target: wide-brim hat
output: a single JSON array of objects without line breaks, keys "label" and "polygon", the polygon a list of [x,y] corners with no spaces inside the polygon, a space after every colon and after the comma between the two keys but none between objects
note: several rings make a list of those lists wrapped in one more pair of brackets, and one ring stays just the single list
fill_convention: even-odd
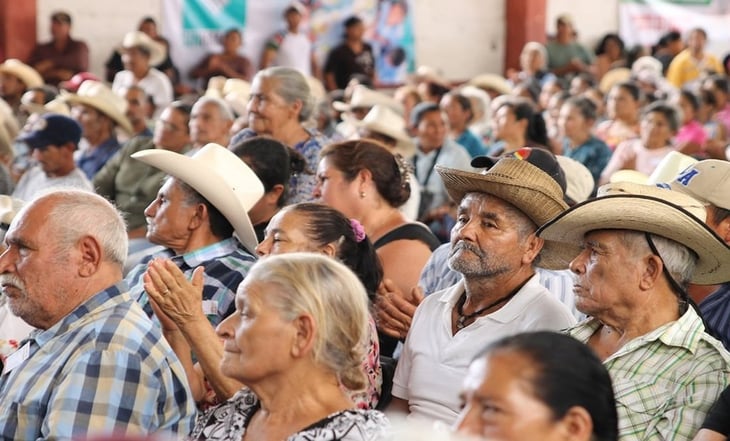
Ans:
[{"label": "wide-brim hat", "polygon": [[156,41],[142,31],[133,31],[125,34],[121,46],[123,49],[127,49],[135,47],[141,47],[148,51],[150,54],[149,62],[151,66],[156,66],[160,64],[165,60],[167,51],[165,46],[161,43]]},{"label": "wide-brim hat", "polygon": [[421,82],[426,82],[436,84],[450,90],[451,86],[452,87],[448,79],[437,69],[430,66],[423,65],[418,67],[416,71],[415,76],[416,81]]},{"label": "wide-brim hat", "polygon": [[510,94],[512,89],[508,81],[503,76],[492,73],[485,73],[476,76],[469,80],[468,84],[478,87],[484,90],[492,90],[497,92],[502,95],[506,95]]},{"label": "wide-brim hat", "polygon": [[27,89],[44,86],[44,81],[40,74],[32,67],[16,59],[8,59],[0,65],[0,72],[11,74],[20,79],[25,85]]},{"label": "wide-brim hat", "polygon": [[613,86],[619,83],[627,81],[631,78],[632,74],[631,70],[627,68],[615,68],[606,72],[602,78],[599,84],[599,90],[604,94],[608,94]]},{"label": "wide-brim hat", "polygon": [[593,192],[595,187],[595,181],[591,172],[585,165],[569,157],[561,155],[556,155],[556,159],[560,165],[564,172],[566,183],[566,196],[576,203],[581,202],[589,198]]},{"label": "wide-brim hat", "polygon": [[[451,198],[458,203],[468,192],[485,193],[496,197],[514,206],[530,219],[539,227],[569,207],[563,199],[563,192],[559,184],[552,177],[536,166],[524,160],[508,157],[500,160],[490,168],[481,173],[477,173],[456,169],[436,166],[437,171],[441,177],[447,191]],[[551,268],[558,266],[559,262],[550,262],[551,256],[559,255],[566,251],[555,251],[551,249],[557,247],[561,248],[562,244],[545,241],[537,265],[546,268]]]},{"label": "wide-brim hat", "polygon": [[538,226],[543,224],[568,208],[561,188],[555,180],[542,170],[526,161],[514,158],[503,158],[490,168],[481,173],[476,173],[458,169],[436,166],[436,170],[439,174],[450,197],[458,203],[467,193],[474,192],[490,194],[515,206]]},{"label": "wide-brim hat", "polygon": [[77,93],[70,93],[65,91],[61,91],[61,98],[71,105],[76,104],[84,104],[92,107],[110,118],[125,131],[129,133],[133,133],[133,129],[131,124],[126,115],[127,103],[125,99],[118,95],[112,92],[110,88],[101,82],[90,80],[85,80],[79,87]]},{"label": "wide-brim hat", "polygon": [[161,149],[150,149],[133,153],[132,157],[159,169],[189,185],[220,211],[233,227],[238,238],[248,251],[253,253],[258,243],[254,229],[247,213],[257,203],[264,193],[263,185],[256,175],[240,158],[223,146],[213,143],[203,146],[195,155],[190,156]]},{"label": "wide-brim hat", "polygon": [[356,118],[347,114],[343,114],[342,119],[347,122],[357,127],[368,129],[368,130],[385,135],[396,140],[395,151],[405,158],[410,158],[416,153],[416,145],[406,131],[405,122],[404,118],[396,113],[388,107],[383,105],[376,104],[361,121]]},{"label": "wide-brim hat", "polygon": [[70,117],[70,110],[67,104],[61,98],[56,98],[45,104],[40,104],[33,102],[24,101],[22,98],[20,107],[30,114],[35,114],[42,115],[48,113],[55,113]]},{"label": "wide-brim hat", "polygon": [[[582,202],[562,213],[538,229],[538,235],[546,240],[577,246],[581,245],[586,233],[597,230],[629,230],[654,234],[674,241],[692,250],[699,258],[690,282],[697,284],[718,284],[730,280],[730,249],[704,222],[706,214],[704,206],[692,197],[675,191],[653,186],[621,182],[602,186],[599,190],[597,198]],[[552,269],[565,269],[579,252],[570,252],[570,248],[558,248],[552,250],[551,262],[562,262],[561,266]]]},{"label": "wide-brim hat", "polygon": [[341,112],[346,112],[356,108],[371,108],[378,104],[383,105],[388,107],[398,114],[403,115],[404,111],[402,104],[389,95],[370,89],[362,85],[358,85],[354,87],[349,103],[345,103],[340,101],[336,101],[332,103],[333,108]]}]

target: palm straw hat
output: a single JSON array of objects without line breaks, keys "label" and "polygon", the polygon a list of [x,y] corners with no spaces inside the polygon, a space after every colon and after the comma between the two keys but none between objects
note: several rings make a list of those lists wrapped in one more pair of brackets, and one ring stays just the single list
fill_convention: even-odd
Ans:
[{"label": "palm straw hat", "polygon": [[0,72],[8,73],[17,77],[24,83],[27,89],[44,86],[44,81],[40,74],[32,67],[16,59],[8,59],[0,65]]},{"label": "palm straw hat", "polygon": [[407,133],[404,118],[392,110],[388,107],[381,104],[376,104],[361,121],[356,118],[346,114],[342,116],[343,120],[357,127],[361,127],[369,130],[373,132],[385,135],[396,140],[395,151],[405,158],[410,158],[415,154],[416,148],[415,144]]},{"label": "palm straw hat", "polygon": [[[715,284],[730,281],[730,249],[704,222],[706,214],[704,206],[694,198],[678,192],[654,186],[623,182],[605,184],[600,187],[596,198],[580,203],[559,215],[538,229],[538,235],[546,240],[559,242],[569,245],[579,246],[587,233],[597,230],[627,230],[650,233],[670,239],[692,250],[699,257],[691,282],[697,284]],[[569,252],[568,248],[551,249],[550,262],[562,262],[562,266],[550,269],[562,269],[567,267],[572,259],[577,256],[577,252]]]},{"label": "palm straw hat", "polygon": [[133,153],[132,157],[159,169],[189,185],[220,211],[231,224],[241,242],[250,252],[254,251],[258,243],[248,212],[264,194],[264,187],[256,175],[240,158],[223,146],[213,143],[203,146],[193,157],[161,149],[150,149]]},{"label": "palm straw hat", "polygon": [[133,31],[125,34],[121,46],[123,49],[127,49],[136,47],[140,47],[149,52],[149,66],[158,66],[165,60],[167,51],[164,45],[156,41],[142,31]]},{"label": "palm straw hat", "polygon": [[61,91],[61,98],[71,105],[76,104],[84,104],[92,107],[110,118],[123,129],[129,133],[133,133],[133,129],[126,115],[127,103],[125,99],[118,95],[112,92],[110,88],[101,82],[90,80],[85,80],[79,87],[77,93],[69,93],[65,91]]}]

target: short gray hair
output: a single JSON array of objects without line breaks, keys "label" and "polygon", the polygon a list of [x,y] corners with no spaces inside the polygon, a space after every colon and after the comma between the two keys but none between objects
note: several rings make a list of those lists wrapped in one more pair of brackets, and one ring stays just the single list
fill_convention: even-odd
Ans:
[{"label": "short gray hair", "polygon": [[216,97],[208,96],[203,96],[196,101],[193,106],[193,110],[194,109],[199,106],[202,106],[209,103],[214,105],[218,108],[221,118],[230,121],[234,121],[235,117],[229,105],[222,99]]},{"label": "short gray hair", "polygon": [[290,253],[281,255],[270,256],[257,262],[248,274],[243,284],[274,284],[279,288],[268,292],[264,302],[276,309],[284,320],[293,320],[303,314],[312,315],[317,327],[313,350],[314,360],[336,375],[344,386],[353,391],[364,389],[366,382],[362,365],[366,355],[369,330],[368,298],[362,283],[352,271],[334,258],[314,253]]},{"label": "short gray hair", "polygon": [[[666,269],[673,279],[680,285],[684,287],[689,283],[695,270],[698,260],[697,254],[687,247],[673,240],[654,234],[649,235]],[[623,245],[633,253],[637,254],[641,252],[652,252],[646,239],[645,233],[636,231],[620,230],[619,238]]]},{"label": "short gray hair", "polygon": [[294,104],[297,100],[302,102],[302,107],[298,117],[299,122],[307,121],[312,115],[315,103],[311,91],[309,84],[305,76],[298,70],[286,67],[277,66],[267,68],[260,71],[254,76],[254,81],[258,78],[268,78],[277,80],[275,93],[285,100],[288,104]]},{"label": "short gray hair", "polygon": [[65,189],[46,193],[37,199],[51,199],[55,202],[48,215],[48,222],[52,222],[52,229],[55,230],[59,246],[67,248],[84,236],[90,236],[96,239],[99,243],[103,253],[102,258],[123,267],[127,257],[128,243],[126,224],[121,213],[108,201],[102,197],[93,193],[80,190]]}]

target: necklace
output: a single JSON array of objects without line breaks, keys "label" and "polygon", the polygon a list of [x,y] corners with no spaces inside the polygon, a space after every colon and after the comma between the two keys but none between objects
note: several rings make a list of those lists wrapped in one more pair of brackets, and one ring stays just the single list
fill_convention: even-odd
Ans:
[{"label": "necklace", "polygon": [[482,314],[493,307],[508,301],[517,294],[520,290],[531,278],[528,278],[511,292],[504,296],[470,314],[464,314],[463,309],[466,299],[466,291],[461,297],[457,303],[457,307],[456,311],[458,316],[456,324],[457,331],[466,327],[466,322]]}]

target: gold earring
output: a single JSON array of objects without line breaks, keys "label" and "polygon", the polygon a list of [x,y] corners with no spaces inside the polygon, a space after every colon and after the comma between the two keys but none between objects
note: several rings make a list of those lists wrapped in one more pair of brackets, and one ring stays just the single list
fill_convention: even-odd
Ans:
[{"label": "gold earring", "polygon": [[366,195],[364,191],[361,191],[359,194],[359,195],[361,199],[365,198]]}]

